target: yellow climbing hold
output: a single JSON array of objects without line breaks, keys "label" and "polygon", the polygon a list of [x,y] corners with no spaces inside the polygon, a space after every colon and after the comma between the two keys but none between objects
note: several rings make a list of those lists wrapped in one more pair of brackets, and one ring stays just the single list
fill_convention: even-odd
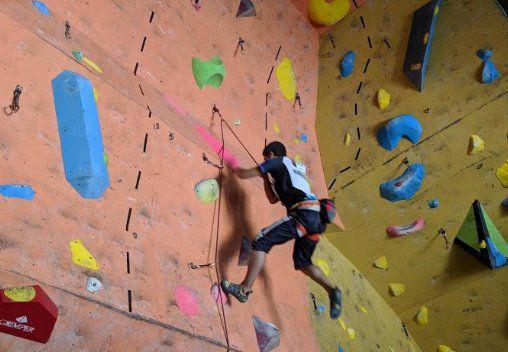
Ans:
[{"label": "yellow climbing hold", "polygon": [[296,91],[296,84],[295,75],[292,64],[291,60],[286,56],[282,61],[277,67],[276,72],[276,76],[278,81],[279,87],[282,92],[285,99],[291,102],[295,101]]},{"label": "yellow climbing hold", "polygon": [[470,138],[468,149],[468,154],[471,155],[471,154],[483,151],[485,148],[485,142],[477,135],[471,135]]},{"label": "yellow climbing hold", "polygon": [[11,300],[15,302],[29,302],[31,301],[35,298],[36,294],[34,287],[16,287],[14,288],[5,289],[4,291],[4,295]]},{"label": "yellow climbing hold", "polygon": [[98,101],[98,93],[95,87],[93,87],[93,93],[94,99],[97,104]]},{"label": "yellow climbing hold", "polygon": [[347,329],[348,333],[348,334],[351,339],[355,339],[356,337],[356,332],[353,328],[349,328]]},{"label": "yellow climbing hold", "polygon": [[349,146],[351,141],[351,137],[350,133],[347,133],[345,137],[344,144],[347,146]]},{"label": "yellow climbing hold", "polygon": [[422,305],[418,313],[415,315],[414,319],[416,323],[420,326],[422,326],[428,323],[428,308]]},{"label": "yellow climbing hold", "polygon": [[507,159],[502,166],[497,169],[496,174],[497,177],[501,182],[504,188],[508,188],[508,159]]},{"label": "yellow climbing hold", "polygon": [[449,347],[445,345],[439,345],[437,351],[440,352],[455,352],[454,350]]},{"label": "yellow climbing hold", "polygon": [[280,127],[278,123],[276,122],[274,122],[273,125],[273,127],[276,133],[279,134],[280,132]]},{"label": "yellow climbing hold", "polygon": [[98,72],[102,74],[103,72],[102,68],[99,66],[94,62],[88,58],[87,57],[83,57],[83,62],[84,62],[92,68]]},{"label": "yellow climbing hold", "polygon": [[334,0],[330,1],[324,0],[310,0],[308,6],[308,10],[309,16],[311,20],[318,24],[325,25],[331,25],[337,22],[343,18],[349,13],[350,9],[350,0]]},{"label": "yellow climbing hold", "polygon": [[360,306],[360,309],[363,313],[368,314],[368,313],[367,309],[363,306]]},{"label": "yellow climbing hold", "polygon": [[383,110],[389,106],[390,102],[391,96],[385,89],[381,88],[378,91],[377,97],[378,105],[381,110]]},{"label": "yellow climbing hold", "polygon": [[377,259],[373,262],[373,265],[378,268],[385,270],[387,270],[388,266],[387,258],[383,256]]},{"label": "yellow climbing hold", "polygon": [[330,272],[330,270],[327,262],[323,259],[317,259],[316,261],[316,265],[321,268],[321,269],[326,276],[329,276]]},{"label": "yellow climbing hold", "polygon": [[399,296],[405,292],[405,286],[404,284],[396,283],[390,283],[389,286],[390,292],[391,290],[392,295],[396,297]]},{"label": "yellow climbing hold", "polygon": [[72,254],[72,259],[75,264],[88,268],[95,271],[99,269],[99,266],[92,254],[87,250],[79,239],[70,241],[70,247]]},{"label": "yellow climbing hold", "polygon": [[299,154],[296,154],[295,157],[295,159],[293,159],[297,162],[301,163],[301,161],[302,163],[301,158]]},{"label": "yellow climbing hold", "polygon": [[295,144],[298,144],[302,141],[298,138],[294,138],[293,141]]},{"label": "yellow climbing hold", "polygon": [[479,243],[479,247],[483,249],[487,248],[487,244],[486,244],[485,240],[483,240]]},{"label": "yellow climbing hold", "polygon": [[338,320],[341,326],[344,330],[347,330],[347,327],[345,323],[342,318],[339,318]]}]

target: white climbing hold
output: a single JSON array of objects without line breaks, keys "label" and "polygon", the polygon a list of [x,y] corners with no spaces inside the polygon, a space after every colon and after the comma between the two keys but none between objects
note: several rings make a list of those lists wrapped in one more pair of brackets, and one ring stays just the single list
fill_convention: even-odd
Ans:
[{"label": "white climbing hold", "polygon": [[87,282],[87,289],[88,291],[93,293],[98,291],[103,288],[103,286],[101,282],[97,279],[93,277],[88,277]]}]

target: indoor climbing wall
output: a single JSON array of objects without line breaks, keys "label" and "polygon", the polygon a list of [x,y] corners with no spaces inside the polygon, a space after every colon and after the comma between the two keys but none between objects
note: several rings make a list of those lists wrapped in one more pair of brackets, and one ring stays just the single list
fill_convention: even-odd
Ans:
[{"label": "indoor climbing wall", "polygon": [[[307,350],[319,350],[308,312],[306,279],[295,273],[291,263],[291,246],[275,248],[248,304],[222,301],[211,288],[219,276],[239,282],[247,268],[237,265],[242,236],[249,237],[284,215],[282,207],[269,207],[260,182],[238,180],[225,168],[222,180],[215,165],[221,162],[210,145],[224,133],[224,144],[244,168],[256,166],[240,143],[260,162],[264,142],[279,139],[288,145],[289,155],[306,163],[315,193],[325,196],[326,190],[314,129],[318,62],[318,35],[290,2],[256,2],[255,16],[236,17],[240,1],[205,1],[198,10],[191,1],[119,1],[77,2],[13,0],[1,3],[0,25],[6,49],[0,58],[3,75],[0,90],[6,114],[2,116],[0,185],[30,185],[36,193],[32,200],[11,197],[20,194],[2,193],[0,218],[1,288],[39,284],[57,305],[60,317],[46,346],[1,333],[0,351],[47,351],[79,349],[110,351],[124,350],[153,351],[159,350],[198,351],[229,350],[255,351],[258,347],[252,316],[275,325],[280,332],[280,351],[298,350],[304,340]],[[88,172],[109,185],[103,193],[100,186],[91,199],[80,196],[87,178],[74,177]],[[293,98],[285,99],[277,82],[292,79],[292,73],[278,68],[284,60],[292,62]],[[201,181],[214,178],[221,182],[220,204],[217,184],[196,195],[195,186]],[[17,113],[10,113],[11,101],[16,85],[22,86]],[[208,85],[199,90],[196,80],[209,81],[206,70],[212,70],[217,88]],[[192,67],[193,58],[206,61],[218,56],[216,66]],[[68,81],[69,74],[60,81],[52,81],[66,69],[84,78]],[[91,123],[100,133],[83,145],[83,136],[89,137]],[[96,169],[97,155],[103,158],[107,173]],[[75,145],[64,142],[67,133],[81,142]],[[29,314],[17,320],[29,324],[32,319]],[[96,105],[98,120],[89,116]],[[80,152],[66,154],[67,146]]]},{"label": "indoor climbing wall", "polygon": [[[433,37],[423,34],[422,41],[425,45],[431,41],[429,63],[423,92],[419,92],[403,71],[414,12],[428,2],[424,0],[400,1],[381,0],[368,3],[335,26],[331,32],[336,48],[327,35],[321,37],[317,129],[325,176],[330,193],[334,195],[348,231],[340,234],[330,233],[329,239],[363,274],[400,317],[423,350],[435,351],[439,345],[446,345],[456,351],[473,351],[504,350],[507,344],[506,325],[508,313],[504,299],[508,291],[506,267],[492,271],[453,242],[475,199],[479,200],[501,234],[508,240],[508,220],[506,208],[500,204],[508,195],[496,174],[508,156],[507,132],[508,104],[507,94],[508,48],[504,43],[508,33],[508,22],[494,1],[445,1],[429,15],[437,18]],[[392,202],[381,197],[380,185],[402,175],[409,165],[424,164],[425,176],[420,186],[415,178],[424,175],[417,166],[406,173],[409,178],[396,181],[391,186],[415,184],[408,199]],[[408,139],[395,143],[391,151],[382,148],[377,137],[393,117],[411,114],[422,128],[420,137],[415,122],[407,118],[399,121]],[[493,51],[492,60],[501,76],[490,84],[481,84],[482,62],[476,52],[483,47]],[[387,232],[388,226],[414,224],[409,230],[421,230],[393,239]],[[355,53],[354,68],[351,75],[343,78],[341,61],[349,50]],[[478,135],[485,143],[484,150],[467,155],[471,135]],[[378,92],[382,88],[391,96],[386,108],[386,99],[378,103]],[[418,62],[412,62],[409,69],[419,71]],[[400,234],[401,229],[391,228],[389,234]]]}]

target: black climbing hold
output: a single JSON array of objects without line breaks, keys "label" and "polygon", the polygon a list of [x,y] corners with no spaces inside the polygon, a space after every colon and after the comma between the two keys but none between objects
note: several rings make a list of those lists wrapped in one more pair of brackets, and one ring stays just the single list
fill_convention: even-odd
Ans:
[{"label": "black climbing hold", "polygon": [[256,16],[256,12],[255,7],[252,1],[250,0],[241,0],[240,3],[236,16],[237,18],[246,17],[252,17]]}]

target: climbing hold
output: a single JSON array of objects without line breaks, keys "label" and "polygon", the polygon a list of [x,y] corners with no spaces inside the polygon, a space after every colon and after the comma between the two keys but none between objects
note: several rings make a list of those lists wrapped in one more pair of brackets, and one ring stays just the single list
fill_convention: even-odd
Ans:
[{"label": "climbing hold", "polygon": [[307,143],[308,139],[307,135],[302,133],[300,136],[301,141],[303,141],[303,142]]},{"label": "climbing hold", "polygon": [[479,248],[484,249],[488,248],[487,247],[487,243],[484,241],[486,240],[482,240],[479,244]]},{"label": "climbing hold", "polygon": [[88,291],[93,293],[98,291],[103,288],[103,286],[101,282],[96,278],[92,277],[88,277],[87,282],[87,289]]},{"label": "climbing hold", "polygon": [[480,152],[484,150],[485,148],[485,142],[477,135],[471,135],[470,138],[467,154],[471,155],[474,153]]},{"label": "climbing hold", "polygon": [[508,188],[508,159],[497,169],[496,174],[497,178],[500,180],[504,188]]},{"label": "climbing hold", "polygon": [[98,92],[94,86],[93,88],[93,94],[95,103],[99,103],[98,102],[99,95]]},{"label": "climbing hold", "polygon": [[36,294],[35,288],[30,286],[28,287],[18,287],[5,289],[3,293],[6,297],[15,302],[29,302],[33,300],[35,298]]},{"label": "climbing hold", "polygon": [[330,272],[330,270],[327,262],[323,259],[316,259],[316,265],[322,270],[325,275],[325,276],[329,276]]},{"label": "climbing hold", "polygon": [[198,11],[200,11],[202,7],[201,2],[201,0],[191,0],[191,2],[194,8]]},{"label": "climbing hold", "polygon": [[92,255],[84,246],[81,241],[82,240],[77,239],[77,240],[70,241],[70,248],[72,255],[72,259],[75,264],[88,268],[95,271],[99,270],[99,265],[95,259]]},{"label": "climbing hold", "polygon": [[260,352],[269,352],[273,350],[279,346],[280,342],[280,332],[278,328],[274,325],[270,323],[264,321],[255,316],[252,316],[253,323],[256,335],[258,345]]},{"label": "climbing hold", "polygon": [[388,266],[387,258],[383,256],[377,259],[373,262],[373,265],[378,268],[385,270],[387,270]]},{"label": "climbing hold", "polygon": [[347,327],[345,323],[342,318],[338,318],[338,321],[341,326],[344,330],[347,330]]},{"label": "climbing hold", "polygon": [[490,59],[493,54],[491,50],[485,49],[481,49],[477,51],[477,56],[484,61],[483,62],[481,82],[487,84],[492,82],[499,78],[500,74],[496,67]]},{"label": "climbing hold", "polygon": [[103,156],[104,150],[97,108],[93,95],[93,89],[90,81],[76,73],[65,70],[52,81],[53,92],[59,132],[66,179],[83,198],[92,199],[99,199],[109,185],[109,176]]},{"label": "climbing hold", "polygon": [[92,68],[96,71],[102,74],[103,72],[102,68],[90,59],[86,57],[83,57],[82,61]]},{"label": "climbing hold", "polygon": [[[501,267],[507,264],[508,252],[508,244],[490,218],[478,200],[475,200],[468,213],[455,238],[454,242],[471,255],[488,267],[494,269]],[[482,242],[485,242],[485,248],[483,248]]]},{"label": "climbing hold", "polygon": [[344,140],[344,144],[347,146],[349,146],[351,141],[351,137],[350,133],[347,133]]},{"label": "climbing hold", "polygon": [[219,185],[216,179],[208,179],[201,181],[195,185],[194,189],[197,196],[199,200],[206,204],[212,203],[218,198],[219,192]]},{"label": "climbing hold", "polygon": [[278,135],[280,132],[280,127],[278,123],[276,122],[274,122],[273,125],[274,130]]},{"label": "climbing hold", "polygon": [[333,0],[329,1],[325,0],[310,0],[308,6],[308,12],[310,19],[314,22],[318,24],[325,25],[331,25],[336,23],[346,16],[349,13],[351,5],[350,4],[350,0]]},{"label": "climbing hold", "polygon": [[[46,343],[50,337],[58,317],[58,308],[40,286],[36,285],[29,287],[20,287],[0,290],[0,332],[40,343]],[[27,349],[21,348],[14,348],[18,351]]]},{"label": "climbing hold", "polygon": [[199,312],[199,305],[197,297],[194,291],[184,286],[177,286],[174,290],[174,296],[175,302],[179,309],[186,315],[191,317],[197,315]]},{"label": "climbing hold", "polygon": [[241,0],[240,3],[236,16],[238,18],[248,17],[252,17],[256,16],[256,12],[255,7],[252,1],[250,0]]},{"label": "climbing hold", "polygon": [[326,309],[326,307],[324,305],[320,304],[319,305],[318,303],[317,308],[318,313],[324,313]]},{"label": "climbing hold", "polygon": [[428,323],[428,308],[422,305],[420,309],[414,317],[414,321],[418,324],[416,325],[422,326]]},{"label": "climbing hold", "polygon": [[28,200],[30,201],[34,199],[35,193],[34,189],[29,185],[0,185],[0,195],[10,198],[16,198]]},{"label": "climbing hold", "polygon": [[363,306],[360,306],[360,309],[363,313],[368,314],[368,313],[367,309]]},{"label": "climbing hold", "polygon": [[83,55],[81,51],[77,51],[76,50],[72,51],[72,53],[75,59],[79,62],[81,62],[83,59]]},{"label": "climbing hold", "polygon": [[278,82],[279,87],[282,92],[284,97],[287,101],[294,102],[296,95],[296,85],[295,74],[293,68],[291,59],[284,57],[276,69],[276,75]]},{"label": "climbing hold", "polygon": [[196,124],[195,127],[198,132],[211,149],[219,156],[219,158],[223,159],[225,164],[232,169],[239,167],[239,163],[236,158],[228,149],[224,147],[220,141],[208,132],[205,128],[200,125]]},{"label": "climbing hold", "polygon": [[445,345],[439,345],[437,351],[438,352],[455,352],[454,350],[449,347]]},{"label": "climbing hold", "polygon": [[211,288],[210,292],[215,302],[223,304],[227,302],[227,297],[225,293],[223,291],[219,284],[215,283],[214,283]]},{"label": "climbing hold", "polygon": [[410,234],[421,230],[425,228],[425,222],[423,218],[419,218],[412,223],[407,225],[397,226],[391,226],[386,228],[386,232],[389,236],[394,237],[398,237]]},{"label": "climbing hold", "polygon": [[378,105],[381,110],[383,110],[389,106],[390,102],[391,96],[385,89],[381,88],[380,90],[379,88],[377,95],[377,99]]},{"label": "climbing hold", "polygon": [[343,347],[339,344],[338,348],[338,352],[344,352],[344,351]]},{"label": "climbing hold", "polygon": [[436,208],[438,207],[440,203],[439,199],[436,198],[431,200],[428,203],[429,207],[432,209]]},{"label": "climbing hold", "polygon": [[348,334],[351,339],[355,339],[356,337],[356,331],[352,328],[348,328],[347,330]]},{"label": "climbing hold", "polygon": [[405,289],[405,285],[398,283],[391,283],[389,284],[389,288],[390,290],[392,295],[396,297],[399,296],[404,293]]},{"label": "climbing hold", "polygon": [[425,176],[425,168],[423,164],[416,163],[409,166],[402,175],[394,179],[380,185],[380,193],[382,197],[392,202],[399,201],[404,199],[407,200],[411,199],[416,192],[420,189],[423,180]]},{"label": "climbing hold", "polygon": [[240,119],[236,119],[234,122],[235,125],[238,126],[241,124],[241,120]]},{"label": "climbing hold", "polygon": [[295,144],[298,144],[302,141],[298,138],[294,138],[293,141]]},{"label": "climbing hold", "polygon": [[216,88],[219,88],[223,82],[225,75],[225,67],[223,62],[219,56],[215,56],[215,57],[207,61],[202,61],[201,59],[194,57],[192,60],[192,68],[194,77],[199,89],[203,89],[205,86],[209,85]]},{"label": "climbing hold", "polygon": [[413,17],[412,26],[406,52],[403,71],[406,75],[421,93],[424,87],[426,73],[429,62],[431,45],[437,23],[437,18],[438,10],[442,0],[432,0],[415,11]]},{"label": "climbing hold", "polygon": [[300,163],[302,162],[301,158],[299,154],[296,154],[294,159],[295,161]]},{"label": "climbing hold", "polygon": [[43,2],[39,1],[32,1],[33,6],[37,8],[41,13],[47,16],[50,16],[50,11],[48,7]]},{"label": "climbing hold", "polygon": [[504,206],[507,206],[508,208],[508,198],[507,198],[505,199],[500,203]]},{"label": "climbing hold", "polygon": [[389,151],[393,150],[398,144],[403,137],[407,139],[414,144],[418,142],[423,133],[422,128],[418,120],[412,115],[407,114],[405,115],[401,115],[394,118],[389,121],[378,130],[377,135],[377,140],[381,147]]},{"label": "climbing hold", "polygon": [[342,77],[347,77],[352,74],[355,64],[355,56],[356,56],[354,51],[350,50],[346,54],[343,58],[340,65],[340,72]]}]

